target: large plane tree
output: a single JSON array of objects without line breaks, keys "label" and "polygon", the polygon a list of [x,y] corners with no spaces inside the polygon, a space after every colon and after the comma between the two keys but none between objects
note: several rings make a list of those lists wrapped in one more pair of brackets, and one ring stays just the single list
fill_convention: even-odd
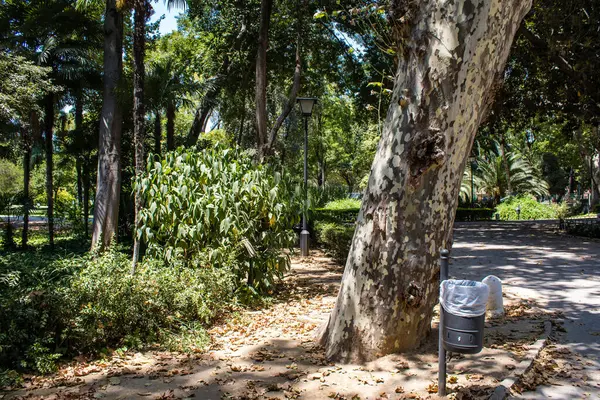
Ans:
[{"label": "large plane tree", "polygon": [[531,6],[531,0],[460,0],[452,1],[432,0],[422,1],[392,0],[387,11],[397,42],[396,52],[398,60],[391,103],[371,171],[336,304],[321,338],[329,358],[342,361],[365,361],[385,354],[416,348],[429,331],[433,309],[438,295],[438,259],[440,249],[450,247],[452,227],[465,164],[478,128],[493,102],[495,84],[501,76],[516,32],[522,19]]}]

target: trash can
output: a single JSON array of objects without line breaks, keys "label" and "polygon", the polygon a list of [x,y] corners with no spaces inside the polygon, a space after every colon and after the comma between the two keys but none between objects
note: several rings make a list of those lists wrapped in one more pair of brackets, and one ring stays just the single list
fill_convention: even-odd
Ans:
[{"label": "trash can", "polygon": [[441,283],[440,300],[443,325],[443,346],[448,351],[466,354],[472,354],[479,353],[483,347],[483,341],[486,307],[489,294],[489,287],[481,282],[466,280],[445,280]]}]

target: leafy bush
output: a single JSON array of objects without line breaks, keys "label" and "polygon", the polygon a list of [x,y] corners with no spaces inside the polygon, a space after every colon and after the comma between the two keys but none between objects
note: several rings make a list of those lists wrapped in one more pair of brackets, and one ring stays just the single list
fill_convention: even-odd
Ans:
[{"label": "leafy bush", "polygon": [[521,196],[511,197],[496,207],[496,212],[499,213],[501,220],[517,220],[517,214],[516,209],[518,205],[520,208],[520,220],[556,219],[558,215],[558,206],[554,205],[548,205],[540,203],[532,196],[528,195],[523,195]]},{"label": "leafy bush", "polygon": [[574,223],[567,220],[566,229],[567,233],[578,236],[593,238],[597,238],[600,239],[600,223],[595,222],[591,223]]},{"label": "leafy bush", "polygon": [[355,228],[355,224],[345,224],[333,223],[319,223],[315,224],[315,231],[318,242],[324,246],[327,253],[331,254],[335,259],[341,262],[345,262],[349,252]]},{"label": "leafy bush", "polygon": [[70,301],[69,309],[76,312],[68,318],[69,325],[64,334],[76,347],[79,351],[90,352],[98,348],[98,344],[113,344],[121,342],[133,348],[137,343],[162,342],[169,337],[165,332],[178,332],[194,322],[206,325],[215,317],[216,313],[232,301],[233,285],[234,280],[230,271],[224,268],[192,268],[181,265],[167,266],[162,261],[148,260],[140,264],[133,276],[131,272],[130,260],[128,256],[112,248],[101,256],[90,260],[86,268],[81,271],[65,292],[65,301]]},{"label": "leafy bush", "polygon": [[325,185],[324,187],[320,188],[313,186],[309,186],[308,191],[308,196],[309,202],[312,208],[317,208],[322,207],[328,203],[338,199],[342,199],[346,198],[348,194],[346,186],[334,185]]},{"label": "leafy bush", "polygon": [[494,214],[494,210],[489,208],[461,208],[459,207],[456,212],[455,221],[475,221],[488,220],[492,219]]},{"label": "leafy bush", "polygon": [[[42,251],[18,252],[6,252],[0,254],[0,322],[0,367],[36,369],[41,372],[48,372],[53,369],[54,361],[64,352],[61,333],[67,324],[63,315],[68,308],[64,303],[63,291],[68,287],[70,279],[84,264],[84,257],[68,252],[68,248],[62,247],[59,254]],[[4,374],[5,377],[12,374]]]},{"label": "leafy bush", "polygon": [[360,209],[361,204],[361,200],[350,198],[344,198],[333,201],[329,202],[325,205],[324,209],[331,210],[341,210],[356,209]]},{"label": "leafy bush", "polygon": [[208,337],[204,329],[223,308],[233,303],[234,281],[231,270],[224,268],[194,268],[181,265],[165,265],[164,261],[148,260],[140,263],[135,275],[131,275],[129,255],[112,248],[101,255],[67,256],[63,253],[60,259],[52,253],[34,252],[4,254],[0,261],[0,367],[0,384],[17,378],[10,370],[25,369],[46,373],[54,370],[56,361],[63,355],[98,351],[109,346],[140,347],[148,343],[160,343],[173,350],[185,350],[202,347],[207,343]]},{"label": "leafy bush", "polygon": [[224,267],[230,268],[235,274],[236,286],[253,294],[271,291],[274,282],[289,266],[289,257],[281,249],[290,248],[296,243],[296,236],[292,228],[300,219],[302,193],[278,173],[263,165],[256,165],[247,153],[217,145],[200,151],[181,148],[168,154],[160,161],[148,160],[147,173],[136,182],[145,202],[145,208],[140,212],[141,224],[136,233],[148,242],[148,254],[171,263],[182,261],[184,265]]},{"label": "leafy bush", "polygon": [[346,198],[327,203],[325,207],[314,209],[310,218],[315,226],[318,222],[341,223],[355,223],[360,210],[361,202],[360,200]]}]

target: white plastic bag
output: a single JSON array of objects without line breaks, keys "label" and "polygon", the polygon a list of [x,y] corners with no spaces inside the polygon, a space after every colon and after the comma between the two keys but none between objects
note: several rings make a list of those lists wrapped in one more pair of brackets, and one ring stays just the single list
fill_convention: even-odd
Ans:
[{"label": "white plastic bag", "polygon": [[504,314],[503,304],[502,287],[502,283],[500,279],[495,276],[491,275],[486,277],[481,281],[489,287],[489,298],[487,304],[487,309],[491,317],[498,317]]},{"label": "white plastic bag", "polygon": [[489,291],[489,287],[485,284],[481,282],[466,280],[445,280],[441,283],[440,298],[440,303],[444,308],[444,310],[454,315],[465,317],[476,317],[485,314]]}]

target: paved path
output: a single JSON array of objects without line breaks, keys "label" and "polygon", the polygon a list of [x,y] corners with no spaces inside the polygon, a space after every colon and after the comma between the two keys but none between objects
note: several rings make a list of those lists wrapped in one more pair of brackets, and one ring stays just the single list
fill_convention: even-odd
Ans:
[{"label": "paved path", "polygon": [[481,279],[490,274],[498,276],[505,283],[507,290],[520,296],[534,299],[550,310],[563,310],[565,318],[564,325],[567,331],[560,341],[570,350],[593,360],[593,365],[589,367],[588,375],[593,389],[564,386],[542,386],[534,393],[525,394],[524,398],[600,398],[600,292],[600,242],[552,233],[547,226],[529,223],[485,223],[457,224],[454,235],[453,260],[449,274],[455,278]]}]

